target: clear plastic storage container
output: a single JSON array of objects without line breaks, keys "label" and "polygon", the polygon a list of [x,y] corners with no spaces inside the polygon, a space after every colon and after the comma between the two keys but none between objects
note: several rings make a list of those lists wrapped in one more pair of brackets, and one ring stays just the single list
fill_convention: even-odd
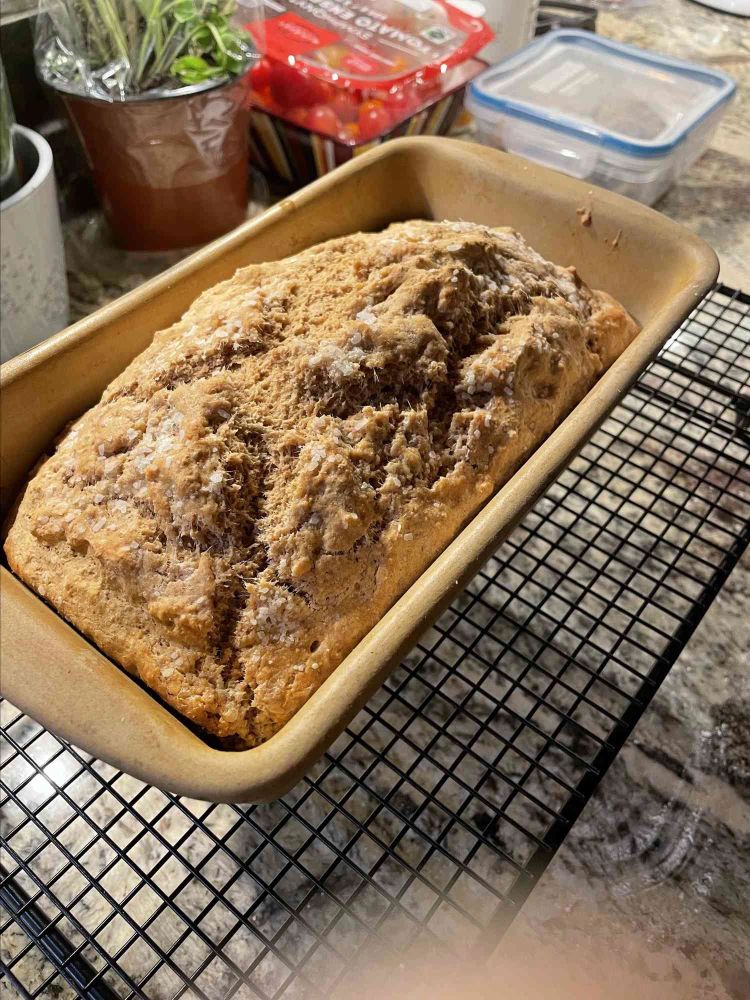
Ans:
[{"label": "clear plastic storage container", "polygon": [[586,31],[563,30],[549,33],[476,78],[468,90],[466,104],[477,121],[478,140],[621,193],[651,205],[705,149],[737,86],[726,74],[597,37]]}]

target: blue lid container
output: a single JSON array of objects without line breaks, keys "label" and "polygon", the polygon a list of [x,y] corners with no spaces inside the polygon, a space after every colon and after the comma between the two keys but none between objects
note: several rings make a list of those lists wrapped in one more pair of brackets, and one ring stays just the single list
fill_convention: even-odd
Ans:
[{"label": "blue lid container", "polygon": [[470,87],[466,103],[476,120],[479,141],[497,146],[649,204],[656,200],[683,171],[703,152],[737,87],[726,74],[599,37],[586,31],[562,30],[547,34],[479,76]]}]

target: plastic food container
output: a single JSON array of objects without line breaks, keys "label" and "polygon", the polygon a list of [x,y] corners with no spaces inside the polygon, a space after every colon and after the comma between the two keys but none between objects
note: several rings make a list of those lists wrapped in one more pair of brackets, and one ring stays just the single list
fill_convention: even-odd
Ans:
[{"label": "plastic food container", "polygon": [[487,66],[473,56],[492,39],[492,31],[483,20],[444,0],[381,0],[377,5],[361,0],[276,0],[265,9],[274,16],[247,25],[263,57],[250,74],[251,137],[255,161],[265,172],[293,186],[302,184],[340,165],[371,146],[394,136],[409,134],[445,134],[461,108],[465,85]]},{"label": "plastic food container", "polygon": [[479,142],[507,150],[651,205],[695,161],[708,144],[735,91],[736,85],[728,75],[608,40],[585,31],[561,30],[545,35],[476,79],[468,91],[466,105],[475,117]]}]

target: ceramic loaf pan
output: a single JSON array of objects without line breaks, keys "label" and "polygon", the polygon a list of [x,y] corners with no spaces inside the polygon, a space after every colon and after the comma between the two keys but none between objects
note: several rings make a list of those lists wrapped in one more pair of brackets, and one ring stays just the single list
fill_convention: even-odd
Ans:
[{"label": "ceramic loaf pan", "polygon": [[[246,264],[280,258],[323,240],[358,230],[375,230],[391,222],[416,217],[460,219],[517,228],[541,254],[564,265],[574,264],[587,282],[616,296],[643,326],[640,335],[569,416],[380,621],[289,723],[264,746],[240,752],[214,750],[2,567],[2,691],[12,702],[63,738],[149,783],[201,799],[246,802],[272,799],[286,792],[325,750],[430,623],[468,581],[511,528],[570,459],[714,281],[719,267],[713,251],[701,240],[654,211],[615,195],[488,148],[446,139],[408,138],[387,143],[318,181],[153,280],[2,367],[2,510],[5,515],[35,462],[66,423],[96,402],[106,385],[148,344],[154,332],[174,322],[200,292]],[[590,208],[592,224],[583,226],[577,208]]]}]

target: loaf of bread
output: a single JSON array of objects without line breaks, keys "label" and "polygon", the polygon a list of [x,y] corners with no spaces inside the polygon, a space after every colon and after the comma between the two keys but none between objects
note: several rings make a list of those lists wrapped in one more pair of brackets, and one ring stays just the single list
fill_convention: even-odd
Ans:
[{"label": "loaf of bread", "polygon": [[4,546],[12,569],[105,653],[144,681],[172,707],[231,747],[253,746],[278,731],[477,510],[577,403],[638,332],[636,324],[609,294],[588,289],[573,270],[547,262],[514,231],[461,222],[410,221],[379,232],[341,237],[279,262],[249,266],[205,293],[107,388],[100,402],[64,432],[53,454],[36,469],[18,505]]}]

